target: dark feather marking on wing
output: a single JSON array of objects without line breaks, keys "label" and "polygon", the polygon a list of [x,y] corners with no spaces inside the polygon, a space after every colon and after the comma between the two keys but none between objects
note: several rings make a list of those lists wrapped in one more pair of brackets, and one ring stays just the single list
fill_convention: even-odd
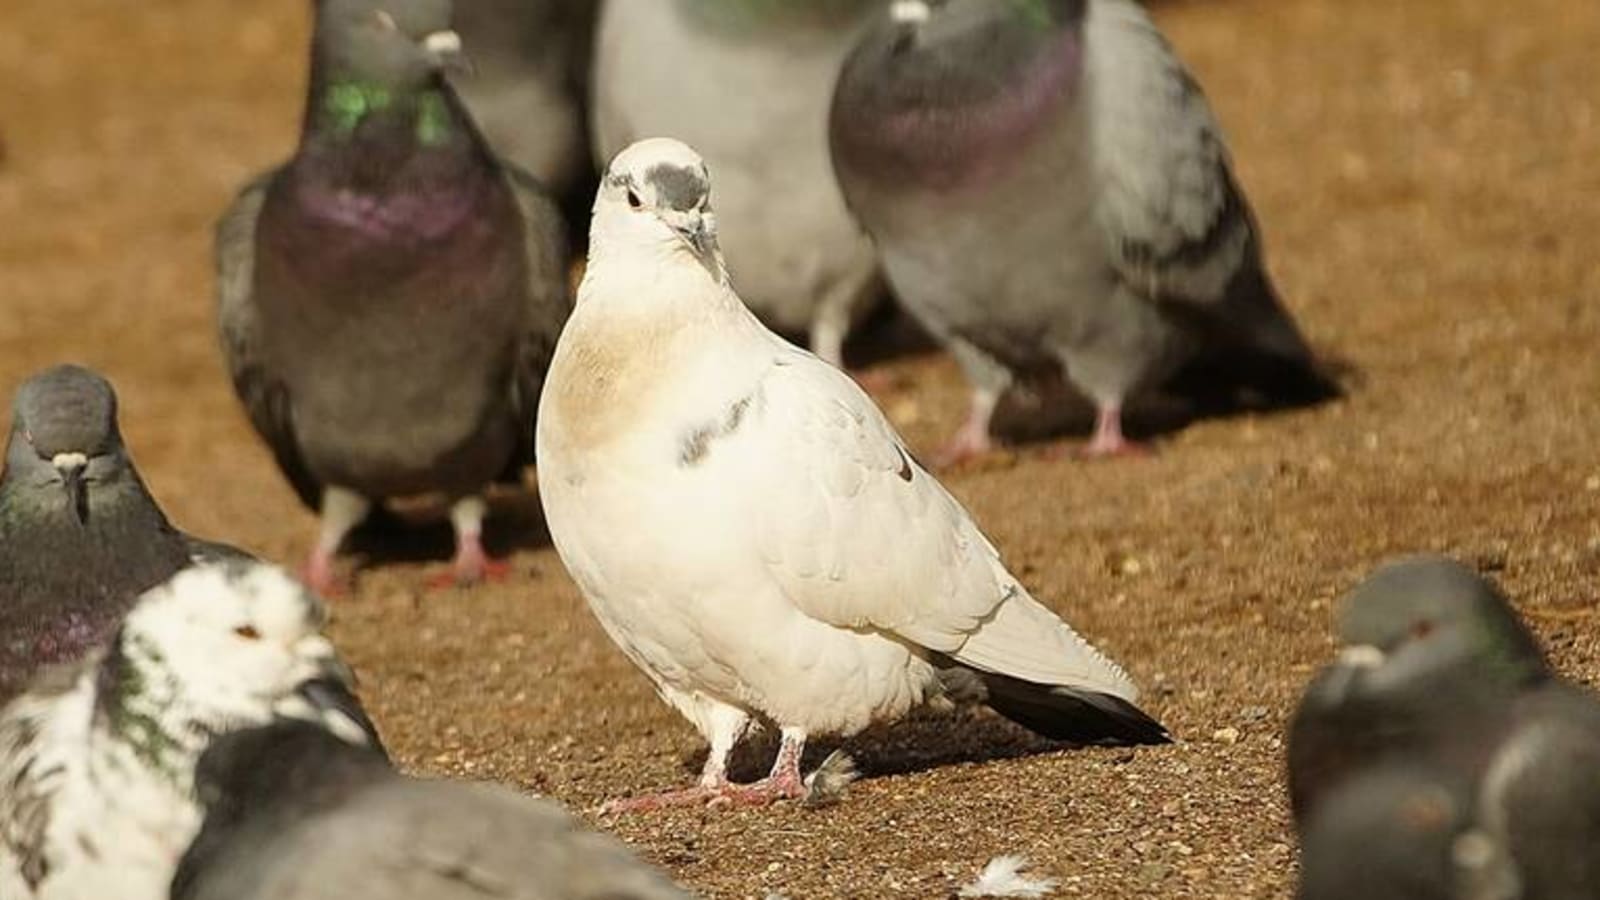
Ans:
[{"label": "dark feather marking on wing", "polygon": [[742,398],[731,405],[722,420],[699,426],[689,431],[683,439],[679,460],[682,467],[693,467],[702,462],[709,453],[711,441],[728,436],[736,432],[742,424],[753,399],[757,395],[753,394]]}]

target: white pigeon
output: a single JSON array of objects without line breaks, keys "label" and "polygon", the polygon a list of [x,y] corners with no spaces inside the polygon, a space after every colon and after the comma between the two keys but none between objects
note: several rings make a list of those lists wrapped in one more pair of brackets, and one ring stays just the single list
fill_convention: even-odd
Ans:
[{"label": "white pigeon", "polygon": [[[800,795],[799,757],[808,734],[850,734],[961,689],[977,689],[995,710],[1047,736],[1084,743],[1154,743],[1168,740],[1164,728],[1133,705],[1137,693],[1128,676],[1024,590],[960,504],[916,462],[870,398],[845,374],[773,334],[746,308],[728,281],[718,246],[707,171],[699,155],[677,140],[651,139],[632,145],[614,159],[595,200],[588,267],[542,394],[536,437],[542,497],[554,545],[608,633],[711,744],[698,787],[619,805],[624,809],[725,798],[755,802]],[[753,786],[730,785],[725,765],[732,746],[757,722],[780,727],[783,740],[771,776]]]},{"label": "white pigeon", "polygon": [[316,721],[350,742],[368,742],[367,724],[349,692],[349,675],[320,629],[322,606],[288,575],[270,566],[234,562],[188,569],[143,595],[110,645],[73,668],[50,671],[0,714],[0,893],[5,900],[82,900],[86,898],[164,900],[177,863],[201,824],[201,809],[192,791],[196,761],[217,734],[286,717]]}]

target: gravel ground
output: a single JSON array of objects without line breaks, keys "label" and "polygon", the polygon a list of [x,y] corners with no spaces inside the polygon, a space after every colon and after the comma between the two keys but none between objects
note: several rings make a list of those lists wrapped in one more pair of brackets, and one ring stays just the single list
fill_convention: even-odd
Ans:
[{"label": "gravel ground", "polygon": [[[1071,897],[1286,897],[1296,866],[1281,784],[1282,726],[1306,677],[1329,653],[1330,602],[1386,554],[1415,549],[1448,550],[1499,574],[1569,674],[1591,681],[1600,671],[1594,616],[1600,584],[1600,180],[1599,5],[1561,0],[1525,0],[1513,14],[1492,0],[1199,0],[1159,4],[1158,16],[1218,106],[1266,233],[1273,271],[1313,342],[1350,370],[1351,397],[1313,411],[1204,421],[1159,441],[1154,457],[1092,464],[1048,460],[1036,444],[946,477],[1033,590],[1128,667],[1180,743],[1136,752],[1050,748],[989,717],[928,718],[848,741],[867,773],[844,804],[824,810],[687,811],[602,823],[694,888],[714,897],[947,897],[996,853],[1025,853]],[[292,0],[169,0],[147,4],[7,0],[0,21],[0,277],[0,389],[54,360],[79,360],[107,371],[122,392],[125,429],[139,465],[177,523],[283,561],[300,558],[314,529],[250,432],[222,376],[210,319],[209,227],[238,183],[291,148],[302,96],[306,4]],[[448,547],[442,528],[361,571],[353,594],[337,601],[333,628],[399,761],[416,771],[505,780],[587,810],[605,798],[687,781],[702,752],[692,729],[664,706],[595,625],[543,536],[534,500],[508,498],[499,530],[502,550],[513,550],[514,578],[483,591],[427,591]],[[896,385],[884,406],[924,452],[960,419],[963,390],[948,358],[926,353],[885,364]]]}]

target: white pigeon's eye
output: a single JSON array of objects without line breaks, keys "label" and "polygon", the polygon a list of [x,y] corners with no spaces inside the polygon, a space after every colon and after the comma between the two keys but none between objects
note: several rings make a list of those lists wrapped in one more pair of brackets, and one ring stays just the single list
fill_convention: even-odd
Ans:
[{"label": "white pigeon's eye", "polygon": [[261,636],[259,632],[253,625],[245,624],[234,628],[233,633],[242,638],[253,641],[259,640]]},{"label": "white pigeon's eye", "polygon": [[642,208],[642,200],[632,188],[627,188],[627,200],[628,204],[631,209],[638,210]]},{"label": "white pigeon's eye", "polygon": [[398,30],[398,26],[395,20],[391,14],[385,10],[380,9],[374,12],[374,19],[378,26],[385,30],[392,31]]}]

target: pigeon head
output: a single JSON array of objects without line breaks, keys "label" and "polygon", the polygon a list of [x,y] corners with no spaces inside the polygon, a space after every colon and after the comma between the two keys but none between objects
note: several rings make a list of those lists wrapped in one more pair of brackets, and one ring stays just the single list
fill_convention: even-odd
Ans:
[{"label": "pigeon head", "polygon": [[720,281],[721,263],[714,216],[710,202],[710,178],[702,157],[687,145],[669,138],[655,138],[634,143],[615,157],[602,180],[595,203],[591,239],[599,248],[620,243],[661,248],[672,252],[687,252]]},{"label": "pigeon head", "polygon": [[318,60],[333,79],[399,89],[424,87],[435,81],[441,71],[463,63],[461,40],[451,28],[452,3],[448,0],[322,0],[317,7]]},{"label": "pigeon head", "polygon": [[83,523],[90,514],[90,485],[119,480],[128,469],[117,421],[117,400],[111,385],[99,374],[80,366],[60,365],[39,373],[22,385],[15,398],[11,436],[7,454],[6,481],[48,491],[59,488],[66,507]]},{"label": "pigeon head", "polygon": [[1497,587],[1474,571],[1445,556],[1421,555],[1386,563],[1353,590],[1344,601],[1339,632],[1346,649],[1343,659],[1370,666],[1383,665],[1395,660],[1428,658],[1430,671],[1460,666],[1472,673],[1471,677],[1506,687],[1516,687],[1546,675],[1548,670],[1538,644]]},{"label": "pigeon head", "polygon": [[285,718],[312,721],[351,741],[366,742],[365,734],[342,708],[322,701],[329,683],[349,689],[352,677],[320,630],[325,614],[319,601],[284,571],[266,564],[233,562],[192,567],[144,594],[129,614],[99,672],[99,705],[112,729],[152,765],[175,773],[190,772],[206,738],[215,734]]}]

